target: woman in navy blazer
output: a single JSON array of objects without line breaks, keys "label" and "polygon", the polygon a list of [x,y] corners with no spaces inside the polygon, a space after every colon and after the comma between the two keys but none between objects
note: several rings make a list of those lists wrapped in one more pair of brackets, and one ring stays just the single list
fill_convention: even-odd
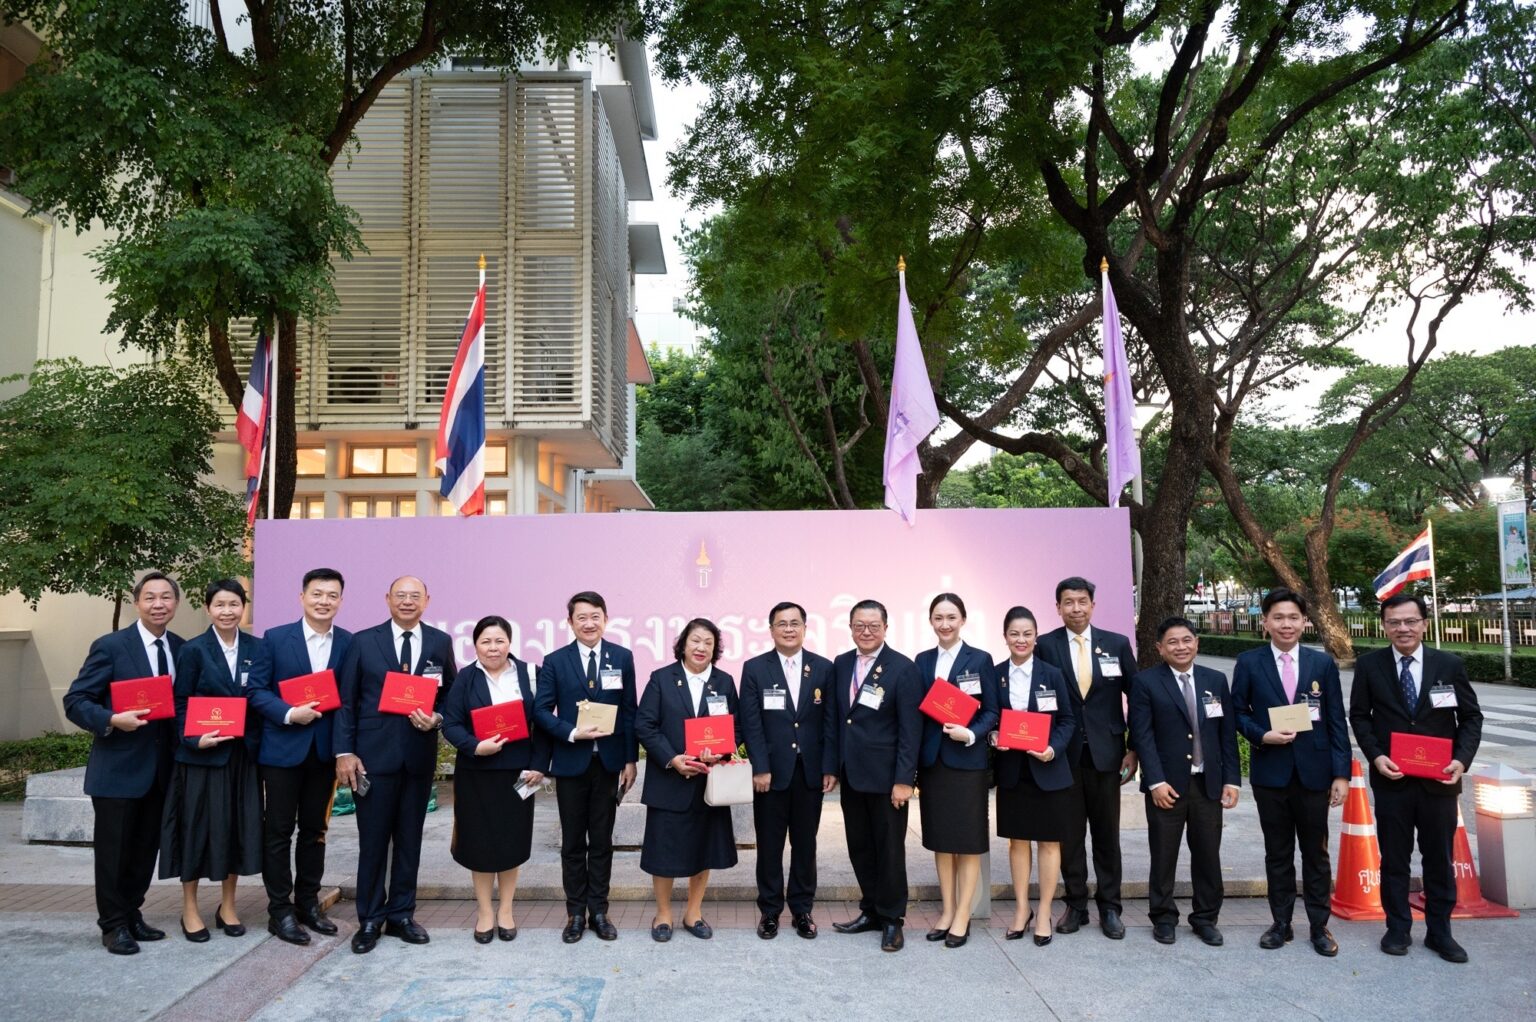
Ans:
[{"label": "woman in navy blazer", "polygon": [[[485,945],[495,936],[507,942],[517,936],[513,905],[519,867],[530,858],[534,811],[533,789],[542,784],[549,767],[551,751],[548,734],[533,727],[533,678],[528,665],[511,655],[511,626],[504,618],[494,615],[481,618],[472,631],[477,661],[459,673],[442,706],[444,738],[457,750],[454,779],[454,826],[451,851],[454,860],[472,872],[477,908],[474,941]],[[528,737],[510,741],[498,735],[480,739],[475,734],[473,710],[520,702]],[[492,883],[499,887],[499,902],[492,912]]]},{"label": "woman in navy blazer", "polygon": [[252,667],[258,656],[258,640],[239,630],[248,600],[239,581],[225,578],[207,585],[204,606],[212,622],[211,629],[184,643],[177,657],[174,697],[178,734],[183,735],[174,753],[176,764],[162,817],[160,878],[179,876],[183,884],[182,932],[189,942],[206,942],[210,936],[196,905],[199,879],[222,882],[221,903],[215,914],[215,925],[231,937],[245,934],[245,926],[238,921],[235,903],[238,877],[259,874],[262,862],[262,808],[256,759],[259,737],[259,716],[247,712],[244,738],[215,731],[198,737],[185,737],[190,696],[246,699]]},{"label": "woman in navy blazer", "polygon": [[948,949],[963,946],[968,938],[971,910],[980,876],[981,855],[988,850],[988,748],[985,739],[998,722],[996,689],[983,683],[993,669],[990,655],[961,641],[960,634],[966,620],[966,608],[959,595],[942,592],[930,602],[929,619],[939,645],[919,653],[914,660],[924,696],[940,676],[981,704],[964,726],[923,716],[918,779],[923,848],[934,852],[942,905],[940,918],[925,939],[943,942]]},{"label": "woman in navy blazer", "polygon": [[[1074,804],[1070,796],[1074,781],[1068,751],[1077,727],[1065,676],[1058,669],[1034,656],[1038,627],[1032,611],[1016,605],[1005,615],[1004,636],[1010,656],[997,664],[990,683],[996,688],[999,711],[1008,710],[1048,713],[1052,718],[1046,749],[1039,751],[998,750],[996,762],[998,836],[1009,839],[1009,856],[1016,903],[1014,924],[1005,934],[1007,940],[1021,939],[1034,919],[1034,944],[1042,947],[1052,940],[1052,903],[1061,870],[1061,842],[1071,819]],[[1031,867],[1031,840],[1039,845],[1039,907],[1026,915]]]},{"label": "woman in navy blazer", "polygon": [[700,939],[710,939],[713,930],[701,916],[710,870],[733,867],[737,861],[730,807],[705,804],[706,775],[711,765],[729,759],[734,749],[697,758],[686,754],[685,720],[700,716],[737,715],[737,692],[732,676],[714,667],[721,654],[719,628],[701,617],[687,623],[673,646],[677,661],[653,672],[637,707],[635,733],[649,760],[641,798],[648,810],[640,866],[652,876],[656,908],[651,934],[658,943],[670,940],[672,933],[671,897],[676,877],[688,877],[688,896],[682,927]]}]

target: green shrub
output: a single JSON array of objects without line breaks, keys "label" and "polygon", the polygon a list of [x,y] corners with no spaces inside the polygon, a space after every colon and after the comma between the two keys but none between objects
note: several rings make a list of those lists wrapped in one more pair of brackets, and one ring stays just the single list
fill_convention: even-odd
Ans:
[{"label": "green shrub", "polygon": [[[1474,651],[1459,649],[1450,651],[1463,659],[1470,681],[1504,683],[1504,665],[1502,651]],[[1222,635],[1201,635],[1200,640],[1200,652],[1208,655],[1234,657],[1247,650],[1267,645],[1267,640],[1249,637]],[[1512,670],[1515,684],[1525,687],[1536,687],[1536,658],[1528,655],[1517,655],[1512,658]],[[1357,639],[1353,644],[1357,654],[1388,645],[1379,640]]]},{"label": "green shrub", "polygon": [[69,733],[46,732],[36,738],[0,742],[0,800],[13,801],[24,798],[27,777],[32,774],[86,765],[93,737],[83,732]]}]

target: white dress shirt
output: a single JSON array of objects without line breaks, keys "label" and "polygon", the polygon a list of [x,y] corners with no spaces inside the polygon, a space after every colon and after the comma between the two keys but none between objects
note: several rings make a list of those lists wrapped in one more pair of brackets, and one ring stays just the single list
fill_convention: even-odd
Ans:
[{"label": "white dress shirt", "polygon": [[144,645],[151,672],[158,673],[158,651],[155,645],[156,641],[162,641],[162,647],[165,652],[169,673],[174,681],[176,674],[175,657],[171,651],[168,631],[164,636],[157,637],[150,632],[141,621],[136,622],[140,637]]},{"label": "white dress shirt", "polygon": [[522,700],[522,694],[515,665],[509,658],[500,672],[494,673],[481,661],[476,661],[486,678],[492,704]]},{"label": "white dress shirt", "polygon": [[958,642],[953,647],[946,649],[941,646],[938,648],[935,669],[935,677],[948,680],[951,671],[960,646]]},{"label": "white dress shirt", "polygon": [[785,683],[789,693],[788,697],[791,709],[797,709],[798,690],[800,685],[800,670],[802,655],[801,651],[789,657],[778,655],[783,670]]},{"label": "white dress shirt", "polygon": [[239,639],[239,633],[237,629],[234,643],[226,645],[222,637],[214,626],[210,626],[210,630],[214,636],[224,655],[231,680],[238,682],[236,663],[238,657]]},{"label": "white dress shirt", "polygon": [[690,714],[696,712],[703,692],[710,676],[710,670],[698,675],[684,667],[684,671],[690,697]]},{"label": "white dress shirt", "polygon": [[[333,639],[333,632],[330,628],[323,632],[317,632],[311,627],[306,619],[301,619],[301,628],[312,674],[327,669],[331,655]],[[413,646],[416,640],[413,636]],[[398,641],[396,648],[398,653]]]},{"label": "white dress shirt", "polygon": [[[417,674],[416,668],[420,665],[422,657],[423,638],[422,629],[418,625],[410,629],[411,639],[411,650],[413,661],[406,673]],[[407,630],[400,627],[392,618],[390,624],[393,637],[393,659],[398,659],[402,638],[406,634]]]},{"label": "white dress shirt", "polygon": [[1414,683],[1415,691],[1418,696],[1422,696],[1423,686],[1424,648],[1421,643],[1411,654],[1404,654],[1398,651],[1396,647],[1392,647],[1394,676],[1400,678],[1402,667],[1402,658],[1407,655],[1411,660],[1409,667]]}]

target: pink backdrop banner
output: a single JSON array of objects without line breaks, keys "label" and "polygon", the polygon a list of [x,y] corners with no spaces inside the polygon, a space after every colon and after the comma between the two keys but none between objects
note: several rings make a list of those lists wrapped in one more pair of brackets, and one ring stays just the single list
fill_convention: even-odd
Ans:
[{"label": "pink backdrop banner", "polygon": [[1063,576],[1082,575],[1098,586],[1094,624],[1126,634],[1134,634],[1129,521],[1126,509],[924,510],[910,528],[889,510],[545,515],[513,517],[258,521],[256,529],[253,614],[257,632],[300,617],[298,594],[304,571],[321,565],[338,569],[347,579],[339,624],[354,631],[387,620],[386,590],[398,575],[415,574],[425,581],[432,599],[423,620],[453,635],[460,664],[473,660],[472,627],[481,616],[499,614],[513,623],[513,653],[534,664],[572,639],[564,608],[570,595],[589,588],[603,594],[609,609],[608,638],[634,650],[639,679],[672,660],[671,647],[681,626],[694,616],[713,619],[724,635],[721,667],[737,677],[742,660],[772,648],[766,614],[779,600],[797,601],[809,612],[807,647],[830,657],[853,647],[847,619],[851,605],[863,598],[879,599],[890,611],[889,644],[910,656],[935,644],[926,611],[934,594],[952,590],[965,600],[969,614],[962,638],[1000,658],[1003,613],[1017,603],[1034,610],[1042,633],[1057,626],[1054,586]]}]

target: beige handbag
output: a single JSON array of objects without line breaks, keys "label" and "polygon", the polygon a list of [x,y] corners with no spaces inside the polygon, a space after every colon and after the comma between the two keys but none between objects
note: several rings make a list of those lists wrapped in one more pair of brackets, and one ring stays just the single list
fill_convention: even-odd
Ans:
[{"label": "beige handbag", "polygon": [[711,768],[706,778],[705,802],[711,806],[727,806],[749,804],[753,801],[752,770],[750,762],[743,760],[734,762],[717,764]]}]

